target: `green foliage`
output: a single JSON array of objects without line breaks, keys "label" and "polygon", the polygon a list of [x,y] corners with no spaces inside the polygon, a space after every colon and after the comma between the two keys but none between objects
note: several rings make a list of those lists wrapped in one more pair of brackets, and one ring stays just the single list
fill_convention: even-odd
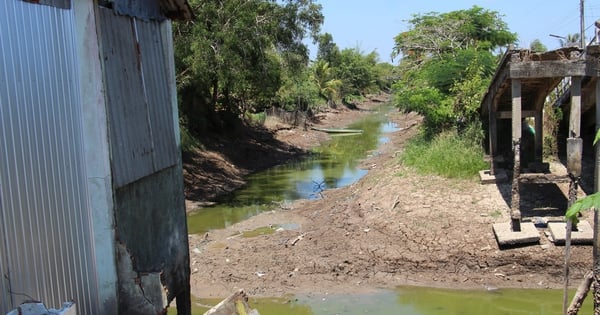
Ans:
[{"label": "green foliage", "polygon": [[487,10],[474,5],[471,9],[455,11],[442,14],[432,12],[422,15],[414,15],[408,22],[413,26],[411,30],[401,33],[395,37],[394,55],[401,55],[405,58],[420,59],[427,57],[438,57],[446,53],[450,53],[474,47],[480,50],[492,51],[498,48],[516,42],[516,34],[509,32],[506,24],[497,12]]},{"label": "green foliage", "polygon": [[[571,220],[575,224],[579,223],[578,216],[581,211],[588,210],[600,210],[600,191],[588,196],[578,200],[570,206],[565,215],[567,220]],[[593,144],[597,145],[598,141],[600,141],[600,129],[596,133],[595,138]]]},{"label": "green foliage", "polygon": [[259,0],[235,0],[213,1],[189,0],[197,19],[190,21],[174,23],[175,60],[177,69],[178,91],[181,96],[181,106],[182,116],[188,116],[187,121],[194,124],[204,120],[218,120],[215,114],[221,111],[228,112],[227,116],[234,116],[247,111],[259,111],[270,105],[283,83],[282,77],[284,72],[292,76],[303,71],[308,65],[308,49],[302,40],[310,34],[315,39],[323,20],[320,6],[311,0],[287,0],[281,1]]},{"label": "green foliage", "polygon": [[434,87],[430,87],[425,85],[421,86],[409,86],[399,83],[394,86],[396,92],[393,99],[394,104],[403,110],[409,112],[416,112],[420,114],[424,117],[423,123],[423,127],[428,137],[430,137],[442,131],[450,128],[454,122],[453,107],[451,102],[447,101],[442,93]]},{"label": "green foliage", "polygon": [[600,209],[600,192],[597,192],[584,198],[578,200],[570,206],[565,215],[566,219],[570,220],[577,225],[578,221],[578,216],[581,211],[588,210],[596,210]]},{"label": "green foliage", "polygon": [[425,137],[420,137],[410,142],[401,156],[401,161],[405,164],[413,167],[423,174],[433,174],[451,178],[471,179],[475,178],[480,170],[485,168],[486,165],[482,158],[484,153],[481,147],[479,138],[474,139],[459,135],[454,131],[448,131],[438,135],[433,139],[429,139]]},{"label": "green foliage", "polygon": [[201,148],[202,144],[195,138],[183,124],[180,124],[180,126],[181,148],[182,152],[189,152],[197,148]]},{"label": "green foliage", "polygon": [[316,61],[312,64],[313,74],[313,78],[319,88],[321,97],[326,100],[330,106],[335,106],[336,100],[341,99],[346,103],[350,103],[349,99],[355,96],[363,96],[369,93],[374,93],[383,90],[389,90],[394,76],[394,66],[386,63],[380,63],[378,54],[374,51],[365,54],[358,48],[347,48],[340,51],[337,46],[333,41],[331,34],[325,33],[318,38],[319,48]]},{"label": "green foliage", "polygon": [[342,81],[341,96],[344,98],[349,95],[364,95],[375,90],[376,90],[376,82],[375,67],[378,62],[378,56],[375,51],[365,55],[357,48],[346,48],[341,51],[340,56],[340,63],[336,69],[335,67],[336,77]]},{"label": "green foliage", "polygon": [[530,50],[531,50],[535,52],[545,52],[548,50],[546,46],[538,39],[536,39],[532,41],[530,45]]},{"label": "green foliage", "polygon": [[411,30],[399,34],[395,39],[395,53],[403,57],[400,64],[402,78],[393,85],[395,105],[406,111],[415,111],[424,116],[424,124],[425,134],[430,137],[447,130],[454,129],[458,130],[479,120],[479,106],[496,66],[497,58],[492,52],[499,47],[514,42],[517,36],[509,31],[497,13],[475,6],[470,9],[440,14],[435,12],[422,15],[416,15],[408,22],[413,25]]},{"label": "green foliage", "polygon": [[311,72],[309,68],[305,68],[304,71],[293,76],[290,74],[284,74],[282,79],[283,83],[277,93],[274,101],[277,106],[286,110],[300,110],[304,111],[308,109],[317,109],[322,103],[319,97],[319,88],[311,78]]}]

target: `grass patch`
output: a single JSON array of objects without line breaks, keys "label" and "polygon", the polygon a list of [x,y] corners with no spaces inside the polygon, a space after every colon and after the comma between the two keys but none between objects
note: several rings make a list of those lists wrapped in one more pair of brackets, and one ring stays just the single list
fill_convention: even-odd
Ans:
[{"label": "grass patch", "polygon": [[433,140],[428,140],[422,137],[418,137],[410,142],[400,158],[403,163],[414,168],[419,172],[425,174],[433,174],[442,176],[447,178],[474,179],[477,177],[479,171],[489,166],[483,160],[484,151],[479,144],[475,141],[460,137],[456,132],[448,132],[436,136]]}]

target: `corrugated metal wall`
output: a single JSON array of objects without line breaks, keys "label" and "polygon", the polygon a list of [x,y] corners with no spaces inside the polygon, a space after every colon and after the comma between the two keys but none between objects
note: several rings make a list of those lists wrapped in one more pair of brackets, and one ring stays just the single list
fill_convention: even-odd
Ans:
[{"label": "corrugated metal wall", "polygon": [[96,314],[98,307],[94,292],[96,285],[92,251],[93,241],[91,236],[83,162],[83,149],[81,131],[81,115],[76,54],[74,43],[72,11],[11,0],[2,0],[0,4],[0,241],[0,313],[5,313],[23,301],[31,298],[40,300],[52,307],[59,307],[64,300],[75,300],[80,314]]},{"label": "corrugated metal wall", "polygon": [[99,21],[102,37],[101,53],[104,67],[107,101],[110,129],[111,155],[114,186],[118,188],[176,164],[178,159],[178,149],[176,145],[171,98],[168,79],[169,72],[167,68],[164,43],[168,42],[161,37],[161,22],[151,21],[143,21],[125,16],[115,15],[111,9],[99,8]]}]

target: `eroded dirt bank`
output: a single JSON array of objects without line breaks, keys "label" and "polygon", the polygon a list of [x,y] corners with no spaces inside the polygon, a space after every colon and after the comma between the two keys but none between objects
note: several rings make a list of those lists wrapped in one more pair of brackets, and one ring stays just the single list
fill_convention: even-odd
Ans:
[{"label": "eroded dirt bank", "polygon": [[[509,185],[481,185],[476,181],[451,180],[433,176],[422,176],[403,166],[397,158],[407,140],[416,134],[420,119],[417,115],[392,112],[389,117],[403,129],[389,135],[390,140],[362,163],[369,173],[355,184],[339,189],[325,191],[323,199],[311,201],[301,200],[224,229],[210,232],[206,235],[190,235],[190,247],[192,278],[192,293],[199,297],[223,297],[242,287],[250,296],[277,296],[296,293],[347,293],[401,285],[415,285],[459,288],[508,287],[539,288],[561,288],[565,247],[553,245],[540,229],[541,244],[511,249],[499,249],[492,231],[493,222],[508,222],[508,203]],[[295,154],[326,139],[326,135],[310,130],[284,128],[281,124],[269,123],[272,139]],[[330,111],[321,115],[318,127],[342,127],[380,105],[377,99],[359,105],[359,111],[342,110]],[[572,251],[571,283],[575,286],[592,262],[590,246],[577,246]],[[241,178],[207,171],[205,180],[198,170],[193,171],[197,185],[204,183],[218,187],[233,187],[241,182]],[[266,226],[295,223],[299,228],[251,238],[240,237],[239,232]],[[240,170],[215,153],[210,153],[215,163],[228,163],[228,172],[242,174],[251,171],[251,167]],[[233,182],[211,182],[219,177],[227,178]]]}]

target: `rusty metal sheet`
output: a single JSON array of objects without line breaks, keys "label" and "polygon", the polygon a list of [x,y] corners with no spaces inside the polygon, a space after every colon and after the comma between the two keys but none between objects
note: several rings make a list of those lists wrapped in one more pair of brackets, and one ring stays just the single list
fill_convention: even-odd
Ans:
[{"label": "rusty metal sheet", "polygon": [[115,15],[111,10],[100,8],[100,24],[102,31],[102,51],[104,66],[109,118],[109,134],[111,150],[111,163],[113,171],[113,181],[116,187],[121,187],[177,163],[177,150],[173,140],[175,136],[170,90],[164,49],[164,39],[159,36],[161,28],[165,22],[143,22],[130,17]]}]

